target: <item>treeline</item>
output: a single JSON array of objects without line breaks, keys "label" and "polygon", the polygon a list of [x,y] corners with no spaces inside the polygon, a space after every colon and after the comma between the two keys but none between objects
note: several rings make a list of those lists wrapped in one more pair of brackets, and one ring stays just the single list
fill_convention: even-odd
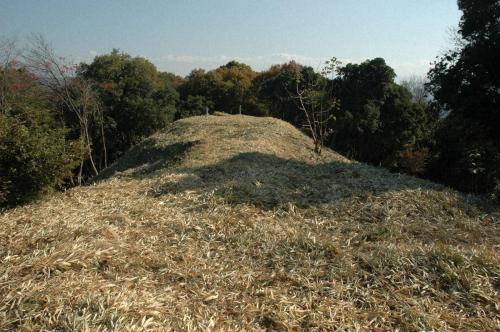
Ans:
[{"label": "treeline", "polygon": [[434,110],[425,102],[415,102],[410,91],[395,82],[395,73],[381,57],[358,64],[349,64],[335,68],[335,77],[331,79],[317,72],[313,68],[292,62],[273,66],[268,70],[258,73],[246,65],[233,61],[212,71],[194,70],[179,87],[180,103],[179,117],[205,114],[206,108],[235,114],[242,110],[243,114],[262,116],[272,116],[289,122],[300,128],[308,127],[307,115],[301,108],[299,94],[313,91],[318,95],[316,99],[323,97],[338,101],[336,107],[330,107],[330,120],[327,124],[331,134],[326,138],[325,144],[351,158],[396,169],[401,169],[413,173],[421,173],[424,169],[409,164],[410,159],[401,160],[401,152],[408,150],[413,154],[418,154],[429,145],[438,116]]},{"label": "treeline", "polygon": [[145,59],[124,54],[114,50],[109,54],[97,57],[91,64],[72,64],[65,59],[57,56],[42,37],[36,36],[30,40],[30,50],[20,53],[13,42],[5,41],[1,44],[0,87],[0,205],[11,206],[28,201],[49,190],[80,184],[99,173],[132,146],[174,120],[179,98],[178,93],[174,87],[175,75],[159,72],[154,65]]},{"label": "treeline", "polygon": [[426,80],[411,80],[397,84],[395,72],[380,57],[357,64],[340,64],[333,58],[321,71],[293,62],[274,65],[262,72],[257,72],[247,65],[234,61],[211,71],[196,69],[184,78],[168,73],[159,72],[147,59],[127,55],[116,50],[106,55],[97,56],[92,63],[74,65],[57,56],[41,37],[32,38],[30,50],[20,54],[13,43],[5,42],[1,45],[0,84],[0,205],[14,205],[30,200],[47,190],[79,184],[96,175],[133,145],[176,119],[217,111],[280,118],[302,129],[317,141],[351,158],[397,171],[432,179],[464,191],[484,193],[500,202],[500,125],[499,30],[500,4],[493,0],[479,2],[460,0],[458,5],[463,12],[455,47],[436,61]]}]

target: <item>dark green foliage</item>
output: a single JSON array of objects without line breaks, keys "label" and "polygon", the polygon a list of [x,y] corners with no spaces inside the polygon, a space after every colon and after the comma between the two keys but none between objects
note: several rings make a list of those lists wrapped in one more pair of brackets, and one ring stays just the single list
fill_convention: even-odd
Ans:
[{"label": "dark green foliage", "polygon": [[96,57],[91,64],[82,66],[81,75],[92,82],[99,98],[100,106],[103,112],[105,134],[110,160],[114,160],[131,146],[161,128],[174,119],[178,94],[172,86],[171,77],[167,74],[158,72],[153,64],[145,59],[137,57],[133,58],[114,49],[110,54]]},{"label": "dark green foliage", "polygon": [[490,194],[490,199],[491,197],[492,201],[499,205],[500,205],[500,181],[496,180],[495,184]]},{"label": "dark green foliage", "polygon": [[204,69],[194,69],[186,78],[185,82],[178,88],[180,95],[181,101],[187,100],[188,96],[202,96],[206,99],[212,96],[215,83],[215,79],[212,71],[207,73]]},{"label": "dark green foliage", "polygon": [[185,82],[179,88],[181,103],[183,109],[180,113],[181,117],[200,114],[200,106],[202,106],[204,114],[204,106],[208,106],[211,112],[218,111],[233,114],[238,114],[241,105],[241,113],[251,115],[264,116],[268,113],[264,104],[257,100],[253,90],[252,82],[257,74],[249,66],[235,61],[232,61],[227,64],[209,72],[199,69],[193,70],[187,77]]},{"label": "dark green foliage", "polygon": [[[308,91],[308,95],[322,96],[323,104],[330,104],[323,99],[327,98],[330,102],[340,101],[340,108],[337,104],[330,110],[333,121],[329,121],[328,125],[333,133],[327,142],[329,146],[352,158],[375,164],[382,164],[392,169],[405,170],[399,163],[401,153],[410,145],[415,149],[419,149],[428,144],[431,140],[437,117],[425,103],[413,102],[411,93],[405,88],[394,83],[395,73],[380,57],[360,64],[348,64],[338,69],[338,76],[331,80],[315,72],[312,68],[299,65],[294,62],[282,65],[276,65],[257,76],[254,82],[254,89],[259,97],[268,107],[271,115],[291,123],[302,129],[307,122],[298,102],[298,93]],[[321,81],[329,82],[326,89],[319,87],[324,87]],[[320,82],[311,86],[310,82]]]},{"label": "dark green foliage", "polygon": [[430,81],[428,87],[434,96],[434,107],[446,115],[441,122],[436,136],[437,142],[434,152],[434,158],[428,173],[431,177],[461,190],[479,192],[488,192],[494,190],[500,182],[500,24],[500,3],[496,0],[459,0],[458,4],[463,13],[460,23],[460,38],[455,49],[448,52],[437,61],[428,76]]},{"label": "dark green foliage", "polygon": [[[400,85],[395,83],[395,72],[381,57],[333,69],[327,75],[293,62],[274,66],[259,74],[246,65],[234,60],[212,71],[194,70],[185,79],[170,73],[159,73],[154,65],[144,58],[130,56],[115,49],[109,54],[96,57],[90,65],[71,66],[69,74],[62,65],[63,91],[73,102],[68,102],[49,86],[36,78],[15,61],[5,62],[0,74],[0,204],[17,204],[37,196],[46,189],[58,186],[76,169],[83,179],[90,178],[109,165],[131,147],[175,119],[220,111],[232,114],[241,113],[258,116],[272,116],[289,122],[315,138],[314,124],[322,123],[322,142],[350,158],[413,174],[427,176],[465,191],[486,192],[500,203],[500,60],[500,3],[496,0],[459,0],[458,4],[463,13],[456,47],[439,59],[429,73],[426,87],[434,99],[428,99],[421,80],[411,79]],[[320,108],[321,119],[308,120],[307,109],[313,113]],[[72,109],[85,109],[85,117]],[[80,167],[74,163],[78,158]]]},{"label": "dark green foliage", "polygon": [[12,206],[16,204],[27,202],[36,197],[46,190],[62,185],[66,179],[71,178],[71,172],[78,162],[78,143],[68,141],[65,137],[66,131],[55,115],[50,109],[51,104],[44,95],[33,77],[26,70],[11,68],[0,68],[0,79],[6,84],[2,90],[3,102],[0,106],[0,206]]},{"label": "dark green foliage", "polygon": [[269,116],[269,111],[266,104],[259,100],[256,96],[252,95],[250,95],[243,101],[242,106],[242,113],[247,115],[258,116]]},{"label": "dark green foliage", "polygon": [[65,140],[64,129],[47,129],[40,126],[28,126],[17,118],[0,114],[0,184],[0,206],[4,205],[8,206],[26,202],[36,197],[45,190],[61,185],[65,179],[70,178],[72,168],[76,166],[76,160],[72,146]]},{"label": "dark green foliage", "polygon": [[382,164],[391,168],[398,168],[397,161],[400,152],[409,144],[418,146],[427,142],[433,133],[433,128],[436,117],[426,105],[413,102],[411,93],[405,88],[394,82],[395,73],[381,57],[358,64],[349,64],[339,69],[339,76],[334,80],[335,90],[340,101],[340,107],[336,113],[336,120],[333,127],[334,132],[330,141],[331,147],[352,158],[374,164]]},{"label": "dark green foliage", "polygon": [[[181,85],[182,79],[169,73],[159,73],[151,63],[142,58],[133,58],[115,50],[110,54],[98,57],[90,65],[82,64],[74,76],[70,71],[77,66],[61,65],[59,87],[63,92],[53,88],[50,74],[42,80],[22,67],[16,60],[4,69],[0,68],[1,95],[0,112],[1,119],[0,136],[0,204],[13,205],[30,200],[45,190],[60,186],[66,179],[73,180],[72,173],[78,179],[85,179],[98,173],[131,146],[161,128],[174,119],[178,95],[172,84]],[[40,38],[42,54],[54,62],[55,56]],[[51,69],[58,64],[51,61]]]},{"label": "dark green foliage", "polygon": [[213,103],[209,100],[206,99],[206,97],[198,95],[188,95],[185,100],[181,101],[181,105],[176,118],[182,118],[206,114],[207,109],[208,107],[210,114],[213,107]]},{"label": "dark green foliage", "polygon": [[[299,94],[302,94],[302,101],[316,104],[311,110],[315,107],[321,107],[326,105],[326,99],[335,100],[327,83],[329,79],[318,73],[316,73],[312,67],[304,66],[292,61],[288,63],[279,65],[273,65],[270,69],[259,74],[253,82],[254,88],[258,97],[269,110],[270,115],[288,122],[302,129],[309,126],[301,106]],[[310,134],[308,130],[305,131]]]},{"label": "dark green foliage", "polygon": [[416,147],[421,147],[427,145],[433,134],[433,129],[436,118],[425,104],[413,102],[410,92],[405,88],[396,84],[390,84],[386,93],[386,98],[381,108],[380,117],[380,125],[376,135],[376,139],[379,143],[375,158],[376,161],[380,160],[384,165],[390,168],[397,168],[397,157],[407,144]]},{"label": "dark green foliage", "polygon": [[185,79],[183,77],[176,75],[172,73],[166,72],[161,72],[160,71],[159,76],[161,80],[169,81],[171,85],[174,89],[178,89],[181,85],[185,83]]},{"label": "dark green foliage", "polygon": [[332,147],[350,157],[360,160],[374,162],[381,162],[380,157],[381,153],[372,147],[378,143],[373,141],[380,125],[381,107],[384,103],[386,92],[393,82],[395,75],[394,71],[386,65],[384,59],[375,59],[361,64],[348,64],[339,70],[339,78],[335,81],[337,92],[341,100],[341,107],[336,115],[335,132],[331,141]]},{"label": "dark green foliage", "polygon": [[293,97],[298,79],[304,70],[304,67],[292,61],[286,64],[272,66],[269,70],[263,72],[257,76],[253,83],[257,96],[267,107],[271,116],[284,120],[298,127],[303,123],[303,114],[298,108],[296,102]]}]

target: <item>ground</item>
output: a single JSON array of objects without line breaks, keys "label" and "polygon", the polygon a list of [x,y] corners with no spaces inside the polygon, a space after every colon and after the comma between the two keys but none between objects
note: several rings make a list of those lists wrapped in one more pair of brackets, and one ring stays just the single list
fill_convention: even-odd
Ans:
[{"label": "ground", "polygon": [[462,194],[433,183],[351,161],[328,149],[319,158],[314,154],[312,141],[292,126],[276,119],[226,115],[194,117],[178,121],[132,149],[91,184],[52,195],[38,202],[0,213],[0,330],[40,331],[45,330],[64,331],[262,330],[419,331],[427,330],[488,331],[500,330],[500,304],[499,214],[485,207],[480,199]]}]

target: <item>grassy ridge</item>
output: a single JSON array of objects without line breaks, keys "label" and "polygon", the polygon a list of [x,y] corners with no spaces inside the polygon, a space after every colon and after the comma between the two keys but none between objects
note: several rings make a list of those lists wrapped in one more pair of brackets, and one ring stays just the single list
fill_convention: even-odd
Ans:
[{"label": "grassy ridge", "polygon": [[240,116],[210,116],[182,119],[131,150],[97,179],[95,184],[61,193],[38,203],[5,212],[0,217],[0,330],[87,330],[91,331],[156,330],[402,330],[469,330],[492,331],[500,328],[499,214],[484,210],[478,201],[436,184],[350,161],[328,149],[320,159],[313,154],[311,140],[288,124],[275,119]]}]

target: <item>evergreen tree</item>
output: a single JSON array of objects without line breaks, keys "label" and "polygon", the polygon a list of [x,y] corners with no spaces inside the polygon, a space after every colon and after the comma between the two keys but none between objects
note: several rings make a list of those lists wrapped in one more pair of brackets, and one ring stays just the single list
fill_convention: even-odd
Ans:
[{"label": "evergreen tree", "polygon": [[72,177],[72,171],[79,162],[79,153],[78,149],[80,145],[66,139],[66,131],[45,92],[39,85],[35,77],[24,69],[10,65],[6,67],[0,67],[0,80],[4,86],[1,91],[0,118],[0,206],[13,206],[17,204],[27,202],[37,197],[43,192],[62,185]]},{"label": "evergreen tree", "polygon": [[263,116],[267,115],[267,110],[261,102],[256,98],[252,83],[257,74],[247,65],[234,61],[230,62],[214,70],[207,72],[202,69],[194,69],[187,77],[185,83],[179,87],[179,91],[181,99],[181,104],[184,109],[180,111],[181,116],[192,115],[197,115],[200,111],[200,106],[209,106],[212,111],[219,111],[231,114],[238,113],[241,106],[242,113],[257,116]]},{"label": "evergreen tree", "polygon": [[339,69],[339,75],[333,82],[337,95],[340,100],[340,107],[336,114],[330,146],[351,158],[374,164],[382,164],[390,168],[398,168],[397,161],[399,153],[409,145],[419,148],[431,137],[435,117],[425,105],[413,102],[411,93],[406,88],[395,83],[395,72],[390,68],[381,57],[358,64],[349,64]]},{"label": "evergreen tree", "polygon": [[437,145],[435,149],[435,158],[429,171],[432,177],[462,190],[480,192],[491,192],[497,186],[497,196],[500,190],[500,121],[500,2],[496,0],[459,0],[458,5],[463,14],[459,26],[460,39],[456,48],[451,50],[439,59],[428,75],[430,82],[428,86],[434,97],[434,106],[446,116],[441,122],[437,135]]},{"label": "evergreen tree", "polygon": [[173,87],[168,75],[158,72],[155,66],[146,59],[138,57],[134,58],[115,49],[109,54],[96,57],[90,65],[82,65],[80,75],[93,83],[94,89],[96,89],[105,124],[106,140],[110,154],[110,160],[114,160],[131,146],[161,128],[174,119],[178,95]]}]

